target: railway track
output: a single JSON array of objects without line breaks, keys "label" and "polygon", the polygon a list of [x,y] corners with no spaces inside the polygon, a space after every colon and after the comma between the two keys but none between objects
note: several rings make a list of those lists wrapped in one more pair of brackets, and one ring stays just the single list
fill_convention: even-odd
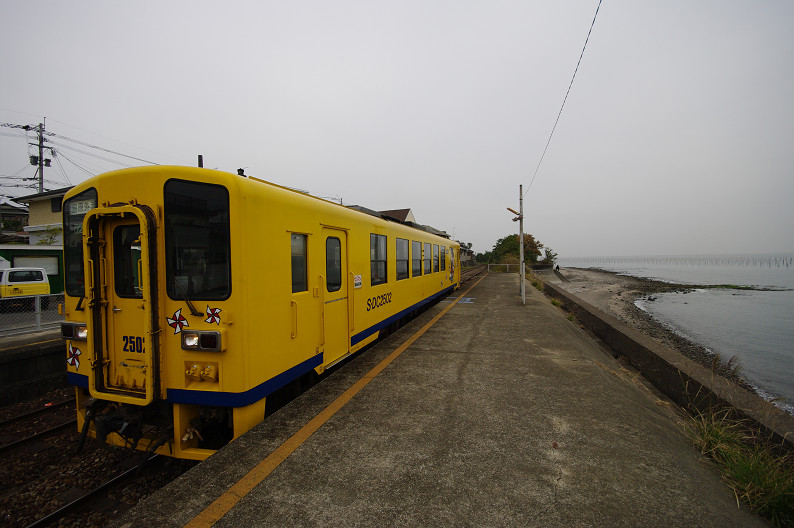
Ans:
[{"label": "railway track", "polygon": [[[140,477],[141,468],[135,466],[126,470],[79,496],[58,509],[38,519],[24,528],[43,528],[49,526],[57,526],[59,521],[86,507],[92,503],[101,500],[117,503],[117,507],[124,507],[121,502],[108,497],[108,492],[116,488],[120,487],[136,478]],[[162,459],[161,455],[153,454],[146,460],[146,464]],[[107,503],[105,507],[107,510]]]},{"label": "railway track", "polygon": [[487,273],[487,265],[479,265],[474,267],[463,269],[461,269],[461,284],[464,284],[468,281],[483,274]]},{"label": "railway track", "polygon": [[74,388],[56,389],[34,401],[0,407],[0,488],[0,525],[4,528],[24,528],[28,526],[79,526],[83,528],[102,527],[118,515],[195,464],[190,461],[174,461],[168,458],[152,461],[142,471],[138,471],[141,453],[132,454],[127,450],[105,446],[89,438],[81,455],[73,455],[78,438],[73,399]]},{"label": "railway track", "polygon": [[0,454],[52,435],[66,429],[76,427],[76,421],[74,417],[74,400],[65,400],[35,409],[31,411],[15,415],[0,422]]}]

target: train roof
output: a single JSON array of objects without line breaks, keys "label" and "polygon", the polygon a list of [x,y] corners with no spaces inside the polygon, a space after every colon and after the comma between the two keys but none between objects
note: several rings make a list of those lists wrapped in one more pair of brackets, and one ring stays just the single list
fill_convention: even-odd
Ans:
[{"label": "train roof", "polygon": [[[87,185],[91,185],[93,179],[103,177],[109,174],[115,174],[133,171],[152,171],[173,169],[193,171],[212,172],[223,174],[225,179],[238,177],[275,187],[330,203],[335,203],[304,190],[292,188],[262,179],[253,175],[239,174],[235,175],[230,172],[203,168],[176,166],[148,166],[123,169],[101,174],[71,188],[59,191],[71,191],[67,194],[72,194],[74,189],[78,190]],[[343,207],[367,214],[377,218],[414,228],[442,238],[451,239],[451,237],[447,232],[416,222],[410,209],[397,209],[382,211],[377,211],[358,205],[340,205]]]}]

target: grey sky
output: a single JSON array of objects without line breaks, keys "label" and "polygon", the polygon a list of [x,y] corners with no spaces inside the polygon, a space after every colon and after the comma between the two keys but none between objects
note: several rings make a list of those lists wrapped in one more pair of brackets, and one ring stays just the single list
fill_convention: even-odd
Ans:
[{"label": "grey sky", "polygon": [[[204,154],[205,166],[231,171],[244,166],[247,174],[374,209],[411,208],[419,221],[444,229],[483,252],[518,227],[504,207],[518,208],[518,184],[528,187],[559,110],[596,9],[598,1],[549,1],[61,2],[1,1],[0,123],[36,124],[46,115],[48,131],[160,163],[195,165],[197,154]],[[794,252],[794,1],[668,1],[604,0],[577,77],[546,157],[525,199],[525,229],[563,256]],[[0,127],[0,175],[33,175],[23,135]],[[63,148],[63,154],[95,173],[121,167]],[[61,157],[72,184],[88,176]],[[52,168],[46,177],[63,180],[59,168]],[[5,189],[9,195],[29,194],[29,189]]]}]

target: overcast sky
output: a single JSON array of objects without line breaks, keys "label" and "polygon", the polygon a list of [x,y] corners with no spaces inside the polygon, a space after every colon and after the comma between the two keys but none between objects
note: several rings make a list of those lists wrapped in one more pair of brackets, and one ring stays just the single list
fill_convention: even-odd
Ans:
[{"label": "overcast sky", "polygon": [[[233,172],[243,166],[247,174],[374,209],[411,208],[418,221],[445,230],[481,251],[489,251],[498,238],[519,231],[506,207],[519,208],[519,185],[524,184],[525,229],[562,256],[704,254],[794,251],[794,1],[604,0],[565,108],[534,182],[529,186],[567,90],[598,4],[598,0],[379,1],[73,2],[0,0],[0,34],[5,42],[0,57],[0,123],[37,125],[45,115],[49,132],[161,164],[196,165],[197,154],[204,154],[205,166]],[[54,137],[59,164],[44,172],[52,189],[76,183],[95,173],[122,167],[87,154],[124,159]],[[23,183],[6,177],[33,177],[24,133],[4,126],[0,136],[0,183]],[[7,196],[30,194],[36,190],[3,187]]]}]

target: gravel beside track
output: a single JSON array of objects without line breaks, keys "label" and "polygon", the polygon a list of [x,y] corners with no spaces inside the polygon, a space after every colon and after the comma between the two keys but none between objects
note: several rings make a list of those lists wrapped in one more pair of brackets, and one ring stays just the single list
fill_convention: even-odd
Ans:
[{"label": "gravel beside track", "polygon": [[[4,485],[0,494],[0,526],[11,528],[26,527],[128,469],[137,466],[143,454],[126,449],[103,445],[90,438],[79,455],[73,455],[78,436],[75,426],[59,433],[12,449],[0,455],[0,480]],[[76,511],[57,521],[52,522],[47,526],[101,527],[146,496],[169,482],[194,465],[193,461],[182,461],[161,457],[139,473],[124,481]],[[0,421],[43,407],[48,403],[74,398],[74,388],[65,388],[52,391],[40,398],[0,408]],[[26,420],[13,424],[14,431],[0,430],[0,444],[4,434],[11,436],[32,434],[40,424],[40,420]],[[75,410],[72,405],[57,413],[73,419]]]}]

